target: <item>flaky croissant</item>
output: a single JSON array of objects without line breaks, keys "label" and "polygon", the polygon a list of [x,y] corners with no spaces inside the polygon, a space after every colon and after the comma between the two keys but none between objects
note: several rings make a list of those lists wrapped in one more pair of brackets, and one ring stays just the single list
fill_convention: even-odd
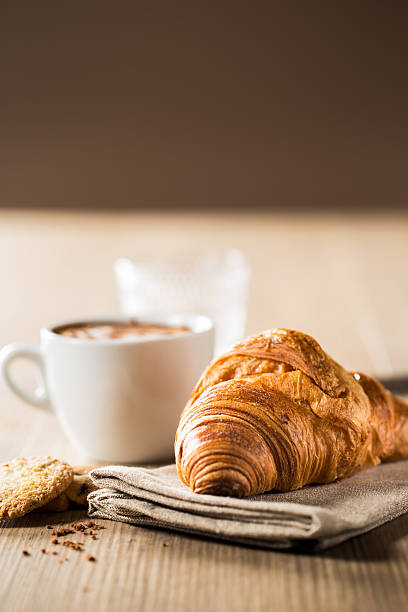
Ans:
[{"label": "flaky croissant", "polygon": [[175,453],[180,478],[196,493],[238,497],[249,496],[273,490],[282,491],[295,490],[312,483],[328,483],[384,461],[391,461],[408,457],[408,404],[392,395],[376,380],[360,373],[350,373],[328,356],[313,338],[298,331],[275,329],[248,338],[211,364],[203,374],[182,413],[176,436]]}]

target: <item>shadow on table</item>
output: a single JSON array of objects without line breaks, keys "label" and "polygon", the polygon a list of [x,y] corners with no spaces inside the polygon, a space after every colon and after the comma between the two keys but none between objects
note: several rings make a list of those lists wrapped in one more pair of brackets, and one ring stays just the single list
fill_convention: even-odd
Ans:
[{"label": "shadow on table", "polygon": [[408,513],[398,518],[368,532],[326,550],[307,553],[298,552],[297,554],[308,554],[329,559],[339,559],[359,561],[380,561],[398,557],[399,552],[397,549],[398,540],[408,535]]},{"label": "shadow on table", "polygon": [[60,523],[65,523],[89,520],[86,508],[79,508],[63,512],[45,512],[35,511],[18,518],[12,519],[8,519],[0,521],[0,528],[7,529],[19,528],[20,529],[36,527],[44,527],[47,525],[56,525]]},{"label": "shadow on table", "polygon": [[[288,550],[282,549],[275,549],[210,538],[205,536],[170,531],[156,527],[136,526],[140,529],[146,529],[164,534],[167,541],[174,536],[179,538],[178,542],[188,540],[198,544],[202,543],[207,546],[224,547],[232,547],[238,549],[246,550],[245,559],[248,563],[250,555],[256,563],[257,552],[263,555],[268,554],[275,554],[294,555],[301,557],[346,560],[361,562],[370,561],[380,561],[399,558],[400,552],[397,548],[398,540],[408,535],[408,513],[369,532],[351,539],[325,550],[314,550],[312,545],[317,543],[310,542],[311,546]],[[202,548],[193,546],[196,554],[202,554]]]},{"label": "shadow on table", "polygon": [[[187,540],[192,544],[188,552],[193,556],[203,556],[203,546],[219,548],[228,547],[243,551],[243,555],[237,555],[241,562],[247,564],[257,564],[260,560],[259,556],[279,554],[287,556],[294,555],[298,557],[340,560],[349,560],[354,562],[381,561],[392,559],[398,559],[402,554],[398,547],[398,541],[408,535],[408,513],[367,533],[354,538],[325,550],[313,550],[311,541],[311,548],[286,549],[274,549],[215,539],[204,536],[180,532],[173,532],[165,529],[138,525],[137,529],[147,530],[158,534],[158,541],[166,540],[166,546],[173,548],[180,553]],[[208,548],[204,554],[211,554]],[[171,541],[172,537],[176,537],[175,542]]]},{"label": "shadow on table", "polygon": [[[142,529],[160,532],[165,535],[167,540],[175,535],[182,540],[189,539],[199,544],[200,542],[215,546],[230,546],[262,553],[293,555],[301,557],[317,557],[336,560],[365,561],[380,561],[398,558],[399,552],[397,548],[398,540],[408,535],[408,513],[381,526],[365,534],[356,537],[326,550],[318,551],[313,550],[313,542],[310,542],[310,549],[304,547],[297,549],[286,550],[244,545],[239,543],[210,539],[204,536],[169,531],[152,527],[137,527]],[[19,518],[0,521],[0,529],[42,527],[49,525],[67,524],[71,522],[86,521],[88,517],[86,508],[81,508],[59,513],[51,512],[34,512]]]}]

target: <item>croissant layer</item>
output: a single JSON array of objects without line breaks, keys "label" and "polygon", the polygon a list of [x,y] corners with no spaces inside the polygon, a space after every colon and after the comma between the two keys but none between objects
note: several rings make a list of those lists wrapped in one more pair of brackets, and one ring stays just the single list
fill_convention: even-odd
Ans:
[{"label": "croissant layer", "polygon": [[391,461],[408,457],[408,404],[392,395],[376,380],[364,374],[348,372],[325,353],[318,343],[308,335],[294,330],[274,329],[248,338],[211,364],[202,375],[182,414],[176,436],[175,453],[180,478],[196,493],[239,497],[250,496],[272,490],[283,491],[298,489],[308,484],[332,482],[384,461]]}]

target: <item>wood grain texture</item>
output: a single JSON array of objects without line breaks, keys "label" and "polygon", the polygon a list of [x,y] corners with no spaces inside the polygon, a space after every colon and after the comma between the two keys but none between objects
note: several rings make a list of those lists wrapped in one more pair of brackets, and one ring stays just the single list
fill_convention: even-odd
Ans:
[{"label": "wood grain texture", "polygon": [[[118,310],[111,266],[115,256],[130,254],[137,256],[183,248],[227,245],[244,248],[254,268],[249,309],[248,332],[274,326],[299,328],[315,336],[328,352],[348,367],[379,374],[408,370],[407,263],[408,257],[408,217],[301,218],[278,216],[171,215],[15,213],[0,212],[0,345],[13,341],[37,341],[41,323]],[[41,555],[41,546],[50,549],[47,523],[75,520],[86,515],[77,512],[58,515],[38,513],[1,524],[0,549],[0,609],[10,611],[125,611],[130,610],[209,611],[280,610],[284,612],[357,610],[361,612],[405,608],[408,595],[408,515],[326,552],[313,555],[265,551],[106,521],[98,541],[87,540],[86,549],[97,557],[96,563],[87,562],[84,554],[66,549],[67,562],[58,564],[58,556]],[[0,385],[0,462],[18,455],[45,453],[76,463],[87,461],[64,439],[54,415],[25,406]],[[32,373],[21,366],[19,374],[29,382]],[[22,556],[21,549],[29,549],[31,556]]]}]

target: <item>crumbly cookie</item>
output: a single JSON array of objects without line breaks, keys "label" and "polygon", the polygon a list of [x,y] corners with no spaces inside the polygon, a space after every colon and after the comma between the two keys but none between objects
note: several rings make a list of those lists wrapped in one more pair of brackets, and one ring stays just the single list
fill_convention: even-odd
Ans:
[{"label": "crumbly cookie", "polygon": [[46,504],[55,498],[68,487],[73,478],[73,469],[66,463],[48,456],[40,457],[20,457],[6,463],[0,464],[0,519],[13,518],[25,515],[33,510]]},{"label": "crumbly cookie", "polygon": [[74,479],[66,490],[66,494],[70,501],[80,505],[87,506],[87,498],[89,494],[97,488],[91,480],[88,473],[95,467],[93,466],[84,466],[82,467],[74,467]]},{"label": "crumbly cookie", "polygon": [[38,509],[41,512],[63,512],[69,510],[70,506],[70,501],[65,492],[63,492],[56,498]]},{"label": "crumbly cookie", "polygon": [[88,475],[91,470],[94,469],[94,466],[78,466],[73,467],[74,477],[72,481],[64,492],[55,499],[41,508],[41,510],[55,512],[66,511],[73,505],[87,506],[87,495],[97,488],[92,482]]}]

